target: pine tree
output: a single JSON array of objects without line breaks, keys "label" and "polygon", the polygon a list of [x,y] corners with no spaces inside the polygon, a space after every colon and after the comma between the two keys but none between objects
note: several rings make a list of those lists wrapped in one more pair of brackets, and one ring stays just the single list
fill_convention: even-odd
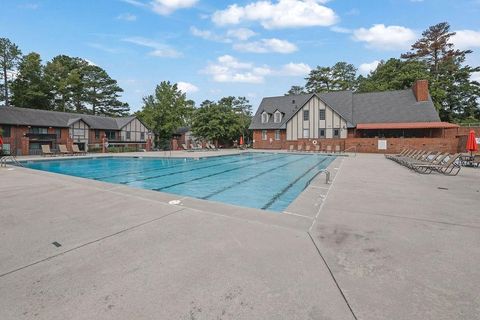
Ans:
[{"label": "pine tree", "polygon": [[21,59],[21,51],[16,44],[12,43],[8,38],[0,38],[0,67],[2,71],[2,76],[3,82],[2,86],[3,92],[3,101],[5,101],[5,106],[10,106],[9,95],[9,87],[11,83],[11,79],[9,79],[9,73],[13,72],[16,68]]}]

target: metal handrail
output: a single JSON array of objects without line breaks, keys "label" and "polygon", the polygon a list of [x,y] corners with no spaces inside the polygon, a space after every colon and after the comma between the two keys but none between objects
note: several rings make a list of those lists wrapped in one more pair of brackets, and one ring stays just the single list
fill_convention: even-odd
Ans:
[{"label": "metal handrail", "polygon": [[356,158],[357,152],[357,147],[355,146],[351,146],[353,147],[350,147],[344,150],[344,154],[345,153],[349,150],[353,149],[354,151],[354,155]]},{"label": "metal handrail", "polygon": [[0,167],[6,167],[7,163],[7,160],[10,159],[10,161],[14,163],[15,165],[23,167],[23,163],[22,165],[14,156],[10,155],[5,155],[7,156],[2,156],[0,159]]},{"label": "metal handrail", "polygon": [[325,169],[318,170],[320,171],[308,180],[305,187],[309,186],[312,180],[316,178],[319,174],[324,173],[325,173],[326,179],[325,184],[329,184],[330,180],[331,172],[326,169]]}]

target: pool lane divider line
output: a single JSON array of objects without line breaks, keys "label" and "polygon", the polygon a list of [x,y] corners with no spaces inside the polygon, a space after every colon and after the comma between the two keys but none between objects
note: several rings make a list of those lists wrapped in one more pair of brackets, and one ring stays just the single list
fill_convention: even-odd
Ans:
[{"label": "pool lane divider line", "polygon": [[[152,190],[159,191],[170,188],[176,186],[188,183],[193,181],[197,181],[203,179],[221,174],[245,168],[252,165],[250,162],[249,164],[243,165],[239,167],[234,168],[218,172],[204,176],[195,178],[190,180],[173,184],[159,188],[152,189]],[[269,156],[269,159],[257,162],[254,164],[263,163],[271,160]],[[283,159],[287,156],[282,156]]]},{"label": "pool lane divider line", "polygon": [[[207,166],[191,168],[191,169],[181,171],[177,171],[165,174],[138,179],[131,180],[127,181],[118,182],[118,183],[123,184],[127,184],[132,182],[149,180],[159,178],[161,177],[174,175],[176,174],[189,172],[191,171],[203,169],[218,166],[220,165],[216,163],[215,164],[211,164]],[[241,159],[233,161],[226,162],[220,164],[232,164],[241,162],[245,161],[254,160],[254,158],[250,158],[246,159]],[[265,156],[261,157],[261,159],[274,157],[273,156],[275,155],[271,155],[269,156]],[[155,190],[157,189],[152,189]]]},{"label": "pool lane divider line", "polygon": [[[268,173],[272,172],[272,168],[269,169],[259,173],[254,176],[245,179],[234,183],[208,195],[200,198],[201,199],[208,199],[216,195],[234,187],[240,184],[244,183]],[[293,163],[304,159],[308,157],[309,156],[306,156],[299,159],[296,159],[288,162],[282,165],[276,167],[273,169],[278,169],[286,166]]]},{"label": "pool lane divider line", "polygon": [[290,183],[283,189],[271,198],[261,209],[267,210],[272,204],[284,194],[296,183],[305,176],[316,167],[321,164],[327,160],[327,158],[324,158],[311,167],[301,175],[294,180],[294,181]]},{"label": "pool lane divider line", "polygon": [[[195,158],[161,158],[161,161],[179,162],[181,163],[176,163],[163,168],[157,168],[145,169],[138,171],[131,171],[121,172],[114,175],[105,176],[93,178],[92,179],[98,180],[115,177],[123,175],[129,175],[141,173],[146,172],[159,171],[173,168],[181,166],[186,162],[192,162],[199,163],[199,160],[212,159],[217,160],[223,160],[224,157],[238,156],[238,154],[231,154],[227,155],[221,155],[201,158],[198,160],[195,160]],[[144,158],[142,159],[155,160],[155,158]]]}]

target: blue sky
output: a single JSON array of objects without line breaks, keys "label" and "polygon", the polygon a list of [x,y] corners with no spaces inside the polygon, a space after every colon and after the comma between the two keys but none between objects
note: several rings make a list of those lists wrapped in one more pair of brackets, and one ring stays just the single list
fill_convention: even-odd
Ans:
[{"label": "blue sky", "polygon": [[262,97],[282,95],[293,85],[303,85],[308,71],[318,65],[331,65],[338,61],[347,61],[359,68],[359,73],[367,73],[379,60],[398,56],[408,48],[428,26],[447,20],[458,34],[454,41],[459,48],[468,48],[474,51],[467,63],[480,66],[480,0],[329,0],[212,1],[202,0],[51,0],[25,1],[1,0],[0,5],[0,37],[7,37],[19,45],[24,53],[35,51],[46,61],[59,54],[82,57],[106,69],[125,91],[122,99],[130,104],[133,112],[142,106],[142,97],[152,93],[156,85],[165,79],[177,83],[197,104],[206,99],[215,100],[223,96],[246,96],[256,108]]}]

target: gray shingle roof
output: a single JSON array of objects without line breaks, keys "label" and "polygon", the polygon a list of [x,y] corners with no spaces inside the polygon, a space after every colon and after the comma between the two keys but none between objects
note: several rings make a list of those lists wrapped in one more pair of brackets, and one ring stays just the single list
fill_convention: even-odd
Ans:
[{"label": "gray shingle roof", "polygon": [[73,123],[81,119],[88,124],[91,129],[115,130],[119,130],[135,118],[135,116],[118,118],[72,113],[58,112],[43,110],[22,108],[10,107],[0,107],[0,124],[13,125],[23,125],[49,127],[68,127]]},{"label": "gray shingle roof", "polygon": [[[437,112],[430,97],[428,101],[424,102],[417,102],[412,90],[407,89],[405,90],[365,93],[358,94],[350,91],[345,91],[322,93],[316,94],[318,97],[339,114],[348,122],[348,127],[352,127],[359,123],[387,123],[410,122],[435,122],[440,120]],[[303,94],[299,95],[272,97],[264,98],[251,122],[250,129],[285,129],[286,123],[314,94]],[[271,116],[268,123],[261,123],[261,115],[264,111],[273,114],[277,109],[282,112],[284,116],[281,123],[273,123],[273,116]]]}]

